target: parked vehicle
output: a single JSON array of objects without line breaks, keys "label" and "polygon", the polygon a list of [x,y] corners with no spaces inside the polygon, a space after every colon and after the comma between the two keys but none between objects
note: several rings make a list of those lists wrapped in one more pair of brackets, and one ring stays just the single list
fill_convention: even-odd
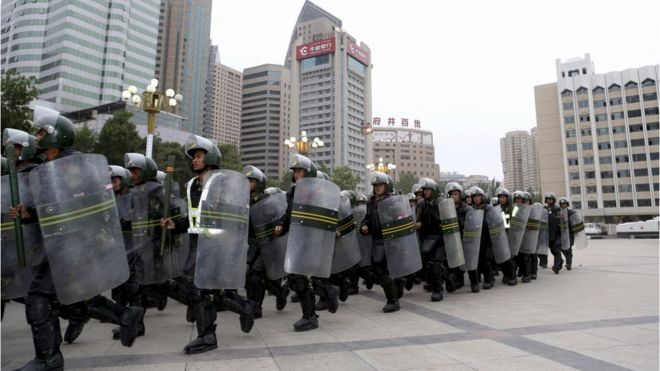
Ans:
[{"label": "parked vehicle", "polygon": [[601,238],[607,235],[607,229],[602,226],[596,223],[585,223],[585,234],[591,238]]},{"label": "parked vehicle", "polygon": [[642,238],[659,238],[660,222],[660,216],[650,220],[624,223],[616,225],[617,237]]}]

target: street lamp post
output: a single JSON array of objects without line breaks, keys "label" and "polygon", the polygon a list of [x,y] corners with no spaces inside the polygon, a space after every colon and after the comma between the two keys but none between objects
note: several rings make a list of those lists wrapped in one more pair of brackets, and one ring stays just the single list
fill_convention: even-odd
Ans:
[{"label": "street lamp post", "polygon": [[303,155],[308,156],[312,149],[324,147],[324,142],[315,136],[311,142],[310,141],[305,130],[301,131],[301,137],[299,140],[295,137],[292,137],[284,141],[284,145],[291,149],[295,148],[298,153]]},{"label": "street lamp post", "polygon": [[175,94],[174,89],[167,89],[164,94],[157,90],[159,79],[152,79],[149,84],[140,96],[136,87],[132,85],[126,90],[122,92],[122,99],[127,102],[142,108],[147,114],[147,132],[146,157],[152,158],[153,142],[153,137],[156,127],[156,114],[162,110],[164,105],[162,100],[167,99],[167,107],[174,108],[184,97],[180,94]]},{"label": "street lamp post", "polygon": [[368,164],[366,168],[372,171],[377,171],[382,172],[388,174],[392,171],[396,169],[396,165],[392,163],[384,163],[382,156],[380,159],[379,157],[379,162],[376,164]]}]

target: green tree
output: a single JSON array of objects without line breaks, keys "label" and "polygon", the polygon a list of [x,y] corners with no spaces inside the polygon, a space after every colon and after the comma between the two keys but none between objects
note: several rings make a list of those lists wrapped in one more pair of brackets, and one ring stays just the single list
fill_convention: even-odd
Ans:
[{"label": "green tree", "polygon": [[360,180],[360,177],[354,174],[350,168],[346,166],[341,166],[335,168],[331,178],[332,182],[336,184],[342,190],[355,190],[356,186]]},{"label": "green tree", "polygon": [[191,159],[185,154],[183,146],[175,142],[164,142],[158,137],[154,137],[153,158],[157,165],[159,170],[164,171],[166,170],[168,156],[174,154],[175,158],[173,178],[175,182],[178,182],[183,193],[183,191],[186,183],[195,175],[191,168]]},{"label": "green tree", "polygon": [[282,176],[280,179],[279,188],[285,191],[289,190],[291,186],[291,180],[293,176],[293,172],[291,170],[287,170]]},{"label": "green tree", "polygon": [[238,147],[234,145],[230,144],[221,144],[218,146],[222,156],[221,163],[221,168],[226,169],[238,171],[242,171],[243,167],[240,160],[240,153]]},{"label": "green tree", "polygon": [[95,152],[104,155],[107,159],[109,164],[119,165],[123,166],[125,153],[133,152],[144,153],[145,149],[144,141],[139,137],[135,125],[129,121],[133,113],[123,110],[115,113],[113,117],[106,122],[98,137],[98,141],[96,147]]},{"label": "green tree", "polygon": [[406,194],[411,192],[412,186],[416,183],[418,179],[413,173],[407,172],[402,172],[399,177],[400,179],[395,185],[396,190],[399,191],[399,190]]},{"label": "green tree", "polygon": [[6,128],[13,128],[29,132],[33,131],[31,125],[28,121],[33,116],[28,104],[38,96],[38,89],[34,86],[36,82],[35,77],[27,77],[22,75],[14,70],[12,70],[3,74],[1,78],[1,101],[0,105],[1,125],[2,132]]},{"label": "green tree", "polygon": [[92,130],[85,126],[84,126],[76,130],[74,145],[74,149],[84,153],[92,153],[96,150],[97,142],[97,136]]}]

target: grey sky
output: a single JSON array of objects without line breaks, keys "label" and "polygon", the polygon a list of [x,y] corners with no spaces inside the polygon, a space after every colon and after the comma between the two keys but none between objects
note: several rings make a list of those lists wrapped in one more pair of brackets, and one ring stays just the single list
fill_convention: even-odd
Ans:
[{"label": "grey sky", "polygon": [[[433,131],[437,160],[442,171],[459,171],[465,174],[479,174],[502,179],[499,140],[509,130],[528,130],[535,126],[534,85],[556,81],[555,58],[565,59],[590,53],[598,73],[660,63],[660,0],[595,1],[558,0],[552,1],[471,1],[315,0],[315,3],[341,19],[345,30],[372,49],[373,116],[400,118],[419,119],[424,129]],[[211,37],[214,44],[218,44],[222,63],[239,70],[263,63],[283,63],[290,36],[304,0],[257,0],[217,1],[213,3]]]}]

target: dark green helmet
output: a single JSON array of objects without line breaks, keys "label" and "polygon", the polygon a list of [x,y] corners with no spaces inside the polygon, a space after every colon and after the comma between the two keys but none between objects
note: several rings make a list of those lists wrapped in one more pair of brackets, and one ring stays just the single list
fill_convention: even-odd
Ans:
[{"label": "dark green helmet", "polygon": [[141,169],[140,177],[137,183],[142,183],[149,180],[155,180],[157,176],[158,168],[156,164],[153,159],[149,158],[142,154],[136,153],[127,153],[124,157],[124,167],[128,169],[136,168]]},{"label": "dark green helmet", "polygon": [[115,165],[111,165],[109,166],[110,170],[110,178],[119,177],[121,178],[121,188],[125,188],[130,186],[131,178],[131,174],[129,170],[123,167]]},{"label": "dark green helmet", "polygon": [[416,203],[417,199],[417,198],[414,193],[409,193],[408,196],[408,200],[411,201],[415,201]]},{"label": "dark green helmet", "polygon": [[2,176],[7,175],[9,174],[9,170],[8,163],[7,159],[5,157],[1,157],[1,174]]},{"label": "dark green helmet", "polygon": [[246,165],[243,169],[243,173],[247,178],[248,180],[253,179],[257,182],[256,187],[256,191],[259,193],[264,193],[267,183],[267,177],[261,170],[256,167],[252,165]]},{"label": "dark green helmet", "polygon": [[558,203],[561,207],[562,204],[567,204],[565,205],[570,206],[570,203],[567,197],[560,197],[558,201]]},{"label": "dark green helmet", "polygon": [[317,178],[319,178],[324,179],[329,181],[331,180],[328,174],[322,171],[318,170],[317,171]]},{"label": "dark green helmet", "polygon": [[532,195],[528,192],[524,192],[524,196],[525,200],[527,200],[531,202],[532,198]]},{"label": "dark green helmet", "polygon": [[315,164],[307,157],[299,154],[295,154],[292,159],[290,169],[293,170],[298,169],[302,169],[306,171],[305,177],[317,178],[317,168]]},{"label": "dark green helmet", "polygon": [[51,149],[49,148],[66,149],[72,147],[75,139],[75,129],[73,123],[67,118],[61,115],[56,111],[42,107],[36,107],[33,116],[34,117],[33,124],[39,130],[44,129],[46,134],[39,140],[38,147],[42,149]]},{"label": "dark green helmet", "polygon": [[548,198],[552,199],[556,204],[557,199],[556,194],[553,192],[549,192],[545,194],[544,200],[545,202]]},{"label": "dark green helmet", "polygon": [[422,190],[419,183],[415,183],[411,188],[411,193],[416,194],[420,192],[422,192]]},{"label": "dark green helmet", "polygon": [[32,159],[35,157],[37,151],[36,144],[36,140],[34,136],[27,133],[21,130],[14,129],[10,128],[6,128],[3,132],[2,137],[2,146],[4,147],[9,144],[13,144],[21,148],[20,154],[16,160],[19,161],[24,161]]},{"label": "dark green helmet", "polygon": [[463,188],[461,185],[456,182],[450,182],[446,184],[445,189],[445,193],[446,195],[450,195],[451,192],[456,191],[460,191],[458,192],[462,195],[464,193]]},{"label": "dark green helmet", "polygon": [[281,193],[284,191],[279,188],[275,187],[269,187],[264,190],[264,194],[269,195],[269,196]]},{"label": "dark green helmet", "polygon": [[198,150],[205,150],[205,155],[203,163],[205,166],[209,166],[216,169],[220,169],[221,153],[217,146],[210,141],[210,140],[197,135],[190,135],[187,140],[184,146],[185,153],[188,157],[193,158],[194,153]]},{"label": "dark green helmet", "polygon": [[498,187],[496,190],[496,195],[499,199],[499,196],[503,195],[507,197],[510,202],[511,198],[511,194],[509,190],[504,187]]},{"label": "dark green helmet", "polygon": [[157,171],[156,180],[162,184],[164,184],[164,183],[166,179],[167,174],[164,172],[159,170]]},{"label": "dark green helmet", "polygon": [[393,195],[395,192],[393,179],[388,175],[382,172],[374,171],[372,177],[371,185],[381,184],[385,184],[386,188],[385,192],[388,194]]},{"label": "dark green helmet", "polygon": [[357,196],[356,200],[356,204],[359,203],[367,203],[368,201],[368,199],[366,195],[361,194]]},{"label": "dark green helmet", "polygon": [[429,178],[420,178],[418,181],[421,189],[432,189],[432,198],[436,199],[439,195],[439,188],[437,183],[433,180]]},{"label": "dark green helmet", "polygon": [[471,197],[478,195],[481,195],[483,200],[484,197],[485,199],[485,192],[481,188],[477,186],[474,186],[470,188],[471,193],[470,194]]},{"label": "dark green helmet", "polygon": [[351,207],[353,207],[356,205],[357,195],[355,191],[349,190],[344,190],[340,192],[340,195],[348,198],[350,202]]},{"label": "dark green helmet", "polygon": [[525,200],[525,195],[523,191],[518,190],[513,192],[513,200],[515,201],[516,198],[520,198],[524,200]]}]

